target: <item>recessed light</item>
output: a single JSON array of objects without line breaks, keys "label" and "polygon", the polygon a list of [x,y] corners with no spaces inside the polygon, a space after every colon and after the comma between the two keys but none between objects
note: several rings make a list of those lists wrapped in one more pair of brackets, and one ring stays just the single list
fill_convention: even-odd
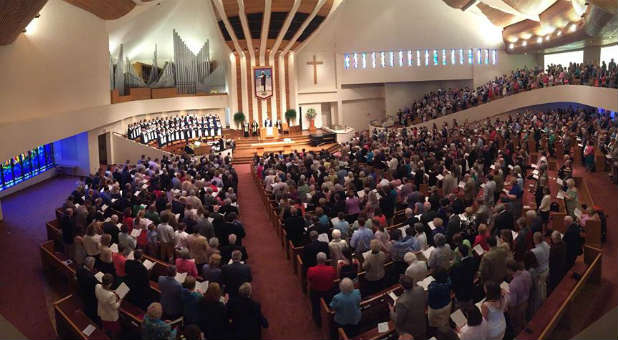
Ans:
[{"label": "recessed light", "polygon": [[522,44],[522,46],[526,47],[527,45],[527,41],[524,41]]},{"label": "recessed light", "polygon": [[537,39],[537,43],[540,44],[542,43],[543,39],[542,37],[538,37]]},{"label": "recessed light", "polygon": [[513,49],[514,48],[514,44],[512,43],[509,44],[509,49]]}]

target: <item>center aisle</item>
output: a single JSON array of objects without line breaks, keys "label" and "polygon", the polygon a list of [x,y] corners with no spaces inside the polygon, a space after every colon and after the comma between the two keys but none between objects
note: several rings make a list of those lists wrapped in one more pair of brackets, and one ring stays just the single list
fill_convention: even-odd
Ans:
[{"label": "center aisle", "polygon": [[291,265],[287,260],[279,239],[266,212],[250,170],[250,165],[246,164],[235,165],[239,180],[238,186],[240,214],[246,233],[243,243],[247,250],[249,257],[248,263],[251,267],[253,278],[254,298],[261,303],[263,312],[270,324],[269,328],[263,331],[263,339],[321,339],[320,329],[313,323],[311,315],[311,308],[308,297],[303,294],[300,287],[299,280],[293,273]]}]

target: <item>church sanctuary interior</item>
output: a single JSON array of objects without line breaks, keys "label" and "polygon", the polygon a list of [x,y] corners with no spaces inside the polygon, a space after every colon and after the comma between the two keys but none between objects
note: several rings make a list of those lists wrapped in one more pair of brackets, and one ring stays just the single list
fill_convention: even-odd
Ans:
[{"label": "church sanctuary interior", "polygon": [[144,340],[293,339],[385,340],[618,339],[618,0],[0,0],[0,339]]}]

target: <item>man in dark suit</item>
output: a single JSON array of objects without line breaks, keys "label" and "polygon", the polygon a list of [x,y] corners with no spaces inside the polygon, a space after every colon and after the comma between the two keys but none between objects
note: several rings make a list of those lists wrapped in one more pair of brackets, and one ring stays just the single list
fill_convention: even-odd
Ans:
[{"label": "man in dark suit", "polygon": [[233,251],[238,250],[241,252],[242,256],[241,261],[245,261],[249,258],[245,247],[240,245],[236,245],[237,237],[235,234],[230,234],[228,237],[228,244],[220,247],[222,259],[222,263],[227,264],[231,259]]},{"label": "man in dark suit", "polygon": [[235,234],[237,239],[236,242],[238,245],[242,245],[242,240],[246,235],[246,234],[242,225],[239,221],[236,220],[237,216],[234,212],[226,214],[225,218],[226,222],[215,228],[215,234],[219,240],[221,245],[228,245],[228,238],[230,234]]},{"label": "man in dark suit", "polygon": [[111,216],[109,221],[103,223],[103,232],[107,234],[110,234],[112,239],[112,243],[118,243],[118,239],[119,229],[117,226],[118,222],[119,224],[118,216],[114,214],[114,215]]},{"label": "man in dark suit", "polygon": [[285,219],[284,223],[284,227],[287,235],[287,239],[292,242],[294,246],[301,246],[304,240],[305,227],[305,223],[304,219],[300,215],[296,207],[291,207],[289,216]]},{"label": "man in dark suit", "polygon": [[62,239],[65,250],[66,255],[70,258],[74,258],[73,249],[74,240],[75,232],[75,226],[73,214],[73,208],[67,208],[64,213],[60,218],[60,222],[62,233]]},{"label": "man in dark suit", "polygon": [[304,246],[302,256],[302,258],[305,268],[313,267],[317,264],[316,259],[316,255],[320,252],[327,254],[329,253],[329,248],[328,243],[319,241],[318,238],[318,231],[311,231],[309,235],[310,239],[310,243]]},{"label": "man in dark suit", "polygon": [[512,213],[505,208],[504,204],[500,203],[495,206],[496,217],[495,215],[495,226],[492,231],[493,236],[500,235],[500,230],[506,229],[513,230],[514,228],[513,217]]},{"label": "man in dark suit", "polygon": [[233,263],[222,266],[222,273],[223,281],[225,285],[225,292],[233,296],[237,296],[239,287],[244,283],[252,281],[252,276],[250,267],[246,264],[241,263],[242,256],[242,252],[238,250],[234,250],[231,255]]},{"label": "man in dark suit", "polygon": [[125,265],[126,279],[125,277],[126,282],[130,289],[127,299],[134,304],[145,310],[150,302],[150,292],[149,273],[145,266],[142,264],[143,252],[140,248],[134,251],[134,260],[126,260]]},{"label": "man in dark suit", "polygon": [[95,293],[95,287],[98,282],[94,275],[94,271],[95,259],[92,257],[86,257],[82,266],[77,269],[76,274],[78,285],[79,295],[81,298],[84,305],[84,312],[89,318],[95,322],[97,321],[97,299]]},{"label": "man in dark suit", "polygon": [[268,328],[268,321],[262,313],[260,304],[252,299],[252,288],[251,284],[247,282],[242,284],[239,289],[239,295],[229,300],[228,306],[229,316],[231,320],[231,329],[234,330],[237,339],[262,339],[261,328]]}]

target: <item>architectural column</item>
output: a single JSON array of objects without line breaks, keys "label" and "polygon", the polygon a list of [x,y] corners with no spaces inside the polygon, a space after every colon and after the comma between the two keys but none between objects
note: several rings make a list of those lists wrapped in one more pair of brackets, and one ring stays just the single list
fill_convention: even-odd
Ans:
[{"label": "architectural column", "polygon": [[601,49],[600,46],[588,46],[584,48],[584,53],[583,60],[585,64],[589,64],[600,65],[600,53]]}]

